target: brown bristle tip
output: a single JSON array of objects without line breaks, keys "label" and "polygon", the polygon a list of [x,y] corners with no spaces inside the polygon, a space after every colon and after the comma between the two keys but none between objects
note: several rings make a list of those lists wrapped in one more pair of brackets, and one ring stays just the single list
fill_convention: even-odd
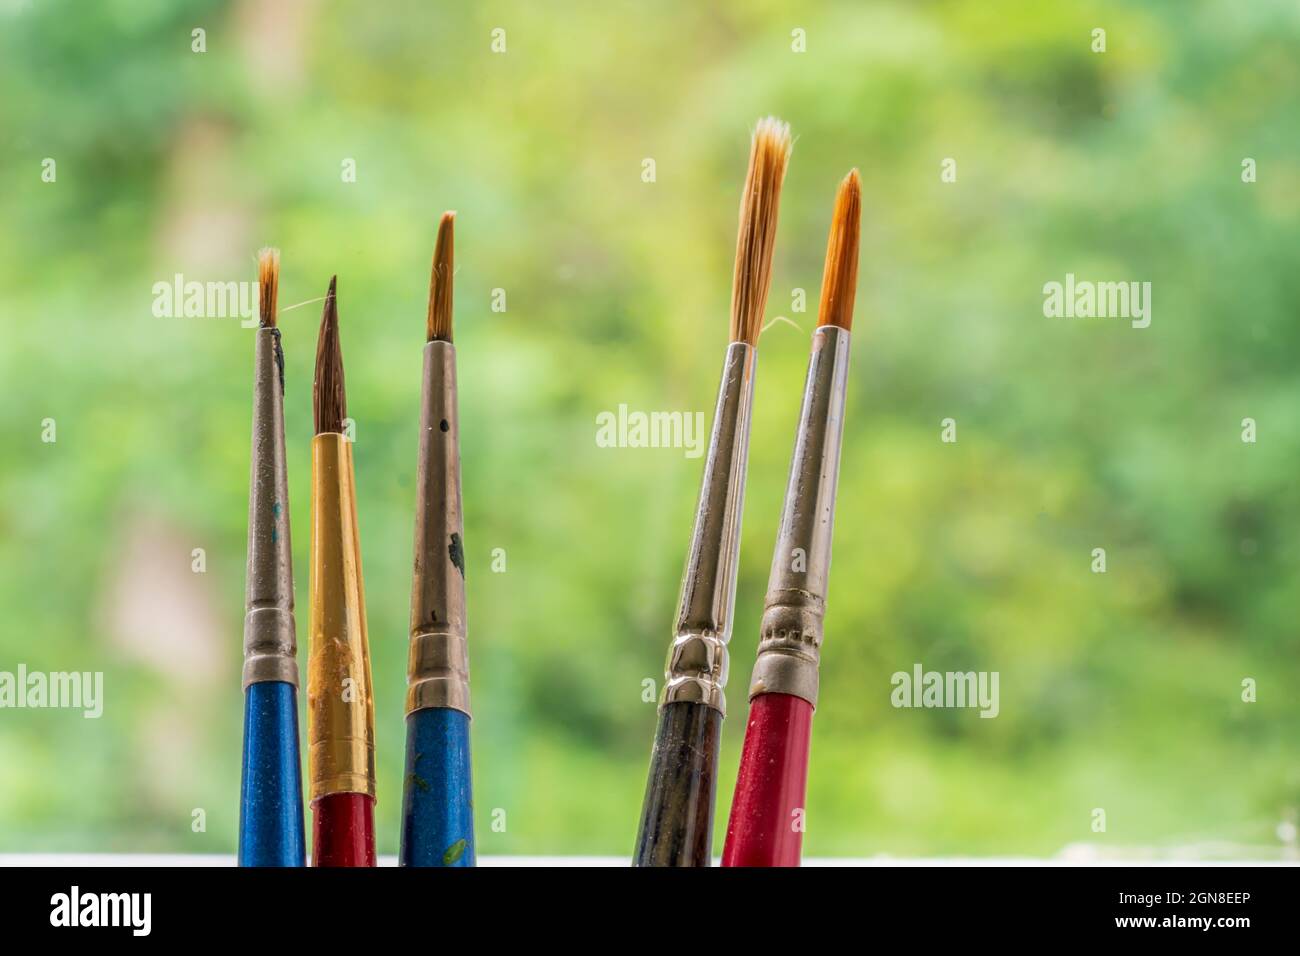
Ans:
[{"label": "brown bristle tip", "polygon": [[792,146],[789,125],[774,117],[761,119],[755,128],[740,210],[731,307],[730,340],[756,345],[769,292],[780,194]]},{"label": "brown bristle tip", "polygon": [[850,331],[852,326],[857,280],[861,207],[860,175],[855,167],[840,183],[836,197],[826,255],[819,310],[819,325],[835,325]]},{"label": "brown bristle tip", "polygon": [[277,324],[277,310],[278,278],[280,263],[280,253],[277,248],[267,247],[259,251],[258,258],[259,306],[259,325],[264,328],[274,328]]},{"label": "brown bristle tip", "polygon": [[431,272],[427,317],[427,341],[452,341],[454,251],[454,229],[455,211],[448,211],[443,214],[439,223]]},{"label": "brown bristle tip", "polygon": [[317,434],[343,432],[343,421],[347,418],[343,367],[339,334],[335,276],[331,279],[324,306],[319,334],[313,388],[313,406],[315,430]]}]

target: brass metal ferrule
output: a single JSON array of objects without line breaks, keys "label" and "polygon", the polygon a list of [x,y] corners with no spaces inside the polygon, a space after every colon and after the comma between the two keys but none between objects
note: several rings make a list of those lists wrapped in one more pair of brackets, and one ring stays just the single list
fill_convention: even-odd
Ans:
[{"label": "brass metal ferrule", "polygon": [[363,582],[355,503],[355,484],[351,444],[341,433],[316,434],[312,443],[312,484],[311,573],[309,595],[308,714],[310,797],[312,801],[333,793],[352,792],[375,796],[374,713]]},{"label": "brass metal ferrule", "polygon": [[243,688],[260,681],[282,681],[298,686],[298,675],[287,474],[284,435],[283,392],[283,361],[278,328],[259,328],[256,333],[251,464],[244,639]]},{"label": "brass metal ferrule", "polygon": [[832,545],[833,524],[846,395],[850,333],[837,325],[822,325],[814,333],[808,373],[783,511],[779,527],[762,621],[760,642],[749,691],[750,699],[764,693],[783,693],[801,697],[816,707],[819,681],[818,673]]},{"label": "brass metal ferrule", "polygon": [[725,714],[724,688],[728,673],[727,647],[732,627],[755,369],[756,350],[744,342],[733,342],[727,350],[699,501],[681,591],[674,640],[669,652],[660,706],[683,701],[703,703]]},{"label": "brass metal ferrule", "polygon": [[448,341],[430,341],[424,349],[419,458],[417,468],[417,498],[406,714],[425,708],[452,708],[471,715],[466,616],[464,538],[458,429],[455,347]]}]

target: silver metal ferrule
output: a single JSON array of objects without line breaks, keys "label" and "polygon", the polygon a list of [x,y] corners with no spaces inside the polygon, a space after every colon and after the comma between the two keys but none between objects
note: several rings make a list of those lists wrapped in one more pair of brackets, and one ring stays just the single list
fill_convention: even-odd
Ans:
[{"label": "silver metal ferrule", "polygon": [[282,681],[298,686],[298,675],[287,473],[284,437],[283,391],[283,361],[278,328],[259,328],[256,333],[251,467],[246,581],[243,686],[262,681]]},{"label": "silver metal ferrule", "polygon": [[695,521],[683,579],[674,639],[669,651],[660,706],[676,702],[699,702],[725,713],[724,689],[728,673],[727,644],[731,636],[753,392],[756,351],[751,345],[734,341],[727,350]]},{"label": "silver metal ferrule", "polygon": [[774,554],[761,629],[761,637],[749,691],[750,698],[766,693],[784,693],[800,697],[817,706],[820,652],[832,548],[832,536],[846,394],[850,333],[837,325],[823,325],[814,332],[809,368],[785,500]]},{"label": "silver metal ferrule", "polygon": [[415,529],[415,543],[406,714],[425,708],[452,708],[471,715],[467,640],[463,524],[457,404],[455,349],[451,342],[433,341],[425,345],[424,356]]}]

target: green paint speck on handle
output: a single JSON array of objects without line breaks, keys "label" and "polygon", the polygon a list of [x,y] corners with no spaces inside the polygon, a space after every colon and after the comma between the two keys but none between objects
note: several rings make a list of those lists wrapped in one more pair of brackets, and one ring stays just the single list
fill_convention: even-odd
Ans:
[{"label": "green paint speck on handle", "polygon": [[461,859],[467,847],[467,839],[460,839],[451,845],[444,854],[443,859],[443,866],[449,866],[453,865]]}]

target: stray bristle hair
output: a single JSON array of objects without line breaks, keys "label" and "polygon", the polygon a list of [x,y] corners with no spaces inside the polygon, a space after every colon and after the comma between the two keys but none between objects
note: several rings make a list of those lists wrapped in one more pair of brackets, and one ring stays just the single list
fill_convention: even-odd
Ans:
[{"label": "stray bristle hair", "polygon": [[427,317],[427,340],[452,342],[454,248],[454,210],[443,213],[438,229],[432,265]]},{"label": "stray bristle hair", "polygon": [[730,336],[732,340],[756,345],[769,290],[780,193],[792,146],[789,125],[773,117],[760,120],[754,132],[748,168],[740,208],[731,310]]},{"label": "stray bristle hair", "polygon": [[274,328],[277,324],[277,302],[280,255],[278,248],[267,247],[260,250],[258,258],[259,306],[259,314],[260,326],[264,328]]},{"label": "stray bristle hair", "polygon": [[861,198],[860,179],[856,167],[842,180],[837,192],[826,254],[819,310],[819,325],[834,325],[851,330],[857,281]]},{"label": "stray bristle hair", "polygon": [[325,301],[319,335],[313,389],[314,422],[316,434],[341,433],[346,415],[346,401],[336,299],[336,277],[332,277]]}]

